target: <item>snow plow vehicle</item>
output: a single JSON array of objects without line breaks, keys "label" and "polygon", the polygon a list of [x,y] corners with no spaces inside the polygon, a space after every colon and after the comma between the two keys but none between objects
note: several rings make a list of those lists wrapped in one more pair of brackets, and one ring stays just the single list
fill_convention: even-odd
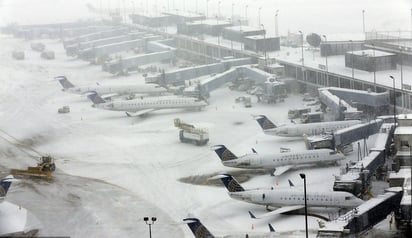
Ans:
[{"label": "snow plow vehicle", "polygon": [[50,178],[52,174],[55,170],[56,169],[55,165],[54,160],[51,156],[43,156],[41,157],[40,158],[40,162],[34,167],[29,167],[26,169],[11,169],[11,174],[17,176],[28,176],[41,177],[45,177]]},{"label": "snow plow vehicle", "polygon": [[196,129],[194,125],[182,122],[179,118],[175,118],[174,121],[174,126],[180,129],[179,132],[179,138],[181,142],[185,143],[189,143],[193,144],[198,145],[198,146],[207,144],[209,140],[209,136],[208,132],[204,129]]}]

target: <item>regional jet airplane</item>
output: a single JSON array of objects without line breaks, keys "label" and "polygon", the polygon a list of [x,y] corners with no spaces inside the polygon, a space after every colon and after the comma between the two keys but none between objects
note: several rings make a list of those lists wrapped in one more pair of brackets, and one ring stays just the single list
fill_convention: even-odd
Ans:
[{"label": "regional jet airplane", "polygon": [[330,149],[309,150],[297,152],[290,152],[266,154],[259,154],[252,148],[253,154],[247,154],[238,157],[223,145],[217,145],[212,147],[221,160],[222,164],[228,167],[242,168],[247,169],[264,169],[270,171],[272,176],[277,176],[298,165],[315,164],[329,164],[334,163],[345,158],[343,154],[334,151]]},{"label": "regional jet airplane", "polygon": [[7,194],[9,188],[12,182],[13,176],[11,175],[8,176],[0,180],[0,203],[3,202]]},{"label": "regional jet airplane", "polygon": [[[229,174],[216,175],[215,178],[220,178],[227,189],[230,197],[237,200],[260,205],[264,205],[267,207],[280,207],[258,218],[271,216],[277,214],[285,213],[304,208],[304,194],[303,190],[292,187],[293,188],[284,188],[254,189],[246,190]],[[315,192],[307,191],[307,207],[327,207],[350,208],[356,207],[363,203],[363,201],[352,194],[347,192],[335,191]],[[289,181],[291,185],[293,184]]]},{"label": "regional jet airplane", "polygon": [[275,233],[275,231],[273,227],[269,224],[268,224],[270,232],[268,233],[256,232],[240,234],[234,234],[236,233],[226,235],[216,236],[214,235],[201,223],[199,219],[195,218],[186,218],[182,220],[189,226],[189,227],[193,234],[194,234],[195,238],[219,238],[217,237],[226,238],[243,238],[247,237],[252,238],[264,238],[279,237],[279,235]]},{"label": "regional jet airplane", "polygon": [[159,95],[167,91],[165,88],[153,85],[145,84],[130,84],[100,85],[100,84],[85,86],[76,86],[71,83],[65,76],[58,76],[54,78],[59,81],[63,88],[62,90],[66,92],[77,94],[85,94],[91,92],[95,92],[104,98],[123,95],[145,94],[146,95]]},{"label": "regional jet airplane", "polygon": [[[28,224],[28,211],[24,208],[4,200],[14,178],[10,175],[0,180],[0,237],[34,237],[38,230],[38,229],[32,226],[35,224]],[[33,222],[33,220],[30,221]]]},{"label": "regional jet airplane", "polygon": [[188,97],[165,96],[157,97],[143,97],[135,99],[129,100],[119,100],[107,102],[100,97],[97,93],[94,92],[88,95],[89,99],[94,103],[93,106],[94,107],[101,109],[116,111],[125,111],[127,116],[141,116],[148,113],[152,112],[156,110],[165,109],[174,109],[178,108],[195,109],[200,109],[207,105],[207,102],[200,100],[196,98]]},{"label": "regional jet airplane", "polygon": [[264,115],[260,115],[255,117],[255,118],[263,130],[264,133],[268,135],[274,135],[288,137],[301,137],[304,135],[315,135],[327,133],[331,133],[337,130],[349,127],[360,123],[362,122],[358,120],[336,121],[324,122],[303,124],[283,125],[278,127]]}]

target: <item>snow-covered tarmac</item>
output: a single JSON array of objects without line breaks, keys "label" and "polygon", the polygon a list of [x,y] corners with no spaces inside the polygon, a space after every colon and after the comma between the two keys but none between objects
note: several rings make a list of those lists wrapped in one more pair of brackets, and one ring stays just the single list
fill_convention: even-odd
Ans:
[{"label": "snow-covered tarmac", "polygon": [[[202,111],[168,110],[151,113],[146,117],[131,118],[120,112],[103,111],[91,107],[91,103],[87,98],[62,92],[59,83],[52,78],[58,75],[65,75],[77,85],[86,84],[133,81],[137,83],[144,83],[143,76],[134,74],[127,77],[116,78],[102,71],[100,66],[66,57],[61,43],[57,40],[43,40],[47,48],[55,50],[57,59],[49,61],[40,58],[39,53],[30,50],[30,42],[8,36],[0,35],[0,65],[0,101],[0,129],[40,152],[52,155],[56,160],[57,169],[51,181],[23,180],[16,182],[10,190],[7,200],[23,206],[33,213],[42,224],[39,235],[65,235],[73,237],[132,237],[148,235],[148,228],[142,218],[146,216],[159,218],[152,228],[153,237],[193,237],[188,228],[180,222],[189,215],[197,217],[215,234],[237,232],[268,231],[267,226],[269,222],[285,237],[299,237],[304,235],[304,216],[279,215],[269,220],[250,220],[247,210],[261,214],[265,212],[265,208],[230,199],[224,188],[214,181],[207,181],[207,177],[222,172],[240,173],[237,169],[224,168],[215,153],[207,146],[199,147],[179,142],[177,129],[173,125],[173,118],[178,118],[209,130],[210,138],[209,145],[224,144],[236,154],[250,153],[251,146],[259,152],[278,152],[282,146],[295,150],[304,150],[303,140],[264,135],[251,115],[264,114],[276,123],[290,123],[287,118],[287,110],[304,106],[300,96],[292,95],[284,102],[270,105],[258,103],[254,99],[252,108],[244,108],[242,104],[235,103],[235,99],[245,93],[230,91],[226,86],[212,92],[208,106]],[[333,176],[339,174],[339,166],[331,167],[308,167],[288,172],[278,177],[272,177],[267,174],[251,174],[251,179],[241,184],[247,188],[272,186],[276,187],[287,186],[290,178],[301,190],[302,181],[298,174],[302,172],[307,174],[308,189],[320,191],[332,190]],[[23,168],[36,163],[34,157],[24,152],[24,147],[2,140],[0,144],[2,172],[6,173],[9,168]],[[24,61],[11,60],[11,52],[15,49],[24,49],[27,57]],[[317,218],[309,216],[309,230],[311,238],[315,236],[318,227]],[[72,111],[67,114],[57,114],[57,108],[68,104]],[[348,159],[356,160],[356,149]],[[332,212],[325,212],[331,216],[337,216]]]},{"label": "snow-covered tarmac", "polygon": [[[214,152],[207,146],[201,147],[179,143],[177,129],[173,127],[173,118],[179,117],[183,120],[208,129],[211,137],[209,145],[224,144],[238,154],[249,152],[252,146],[258,151],[279,151],[280,147],[289,147],[296,150],[305,148],[302,141],[266,136],[250,115],[263,113],[277,122],[287,122],[287,111],[293,105],[297,107],[304,105],[299,96],[291,96],[283,103],[272,105],[254,103],[251,109],[235,103],[235,98],[244,94],[223,88],[212,92],[209,106],[203,111],[168,110],[155,112],[143,118],[130,118],[121,113],[94,109],[85,97],[63,93],[53,76],[65,75],[76,84],[90,84],[108,81],[133,81],[144,83],[140,74],[122,78],[115,78],[101,71],[100,67],[66,57],[61,43],[56,40],[44,40],[46,47],[56,51],[56,60],[48,61],[40,58],[38,53],[30,50],[30,42],[3,35],[0,39],[2,47],[0,54],[1,88],[1,106],[0,128],[38,151],[55,156],[58,170],[50,183],[23,180],[14,185],[10,191],[8,201],[20,204],[34,213],[44,225],[39,233],[43,235],[68,235],[81,238],[84,234],[111,235],[133,236],[147,232],[148,228],[142,220],[143,216],[157,216],[158,220],[153,227],[153,233],[170,237],[191,237],[189,229],[179,222],[189,214],[197,216],[213,231],[252,230],[267,231],[267,221],[250,221],[247,211],[263,212],[263,208],[231,200],[222,186],[203,186],[180,182],[180,178],[203,176],[231,170],[222,166]],[[0,145],[2,150],[1,164],[6,168],[23,168],[36,163],[35,159],[4,140]],[[245,187],[273,186],[287,186],[287,178],[300,184],[299,171],[293,171],[276,178],[266,175],[258,176],[244,183]],[[320,176],[308,176],[309,187],[332,189],[333,175],[338,173],[338,167],[330,168],[308,168],[304,172],[316,171]],[[270,222],[280,231],[304,230],[304,218],[300,216],[282,216]],[[11,60],[11,52],[15,49],[24,49],[27,57],[24,61]],[[57,108],[68,104],[72,111],[68,114],[57,114]],[[313,235],[317,227],[316,218],[308,220]],[[66,221],[70,221],[70,226],[62,226]]]}]

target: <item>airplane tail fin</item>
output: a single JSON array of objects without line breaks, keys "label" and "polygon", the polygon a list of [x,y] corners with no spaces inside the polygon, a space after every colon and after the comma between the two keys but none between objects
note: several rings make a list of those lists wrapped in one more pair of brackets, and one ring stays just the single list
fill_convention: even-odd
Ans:
[{"label": "airplane tail fin", "polygon": [[276,125],[265,116],[264,115],[260,115],[255,117],[256,120],[259,124],[263,130],[271,129],[276,128]]},{"label": "airplane tail fin", "polygon": [[56,81],[57,79],[61,85],[62,85],[63,89],[73,88],[74,86],[67,78],[66,76],[59,76],[55,77]]},{"label": "airplane tail fin", "polygon": [[295,187],[295,186],[290,179],[288,179],[289,185],[291,188]]},{"label": "airplane tail fin", "polygon": [[237,159],[237,156],[234,154],[228,149],[223,145],[216,145],[212,147],[217,155],[218,155],[221,160],[224,161],[232,160]]},{"label": "airplane tail fin", "polygon": [[230,174],[225,174],[220,178],[223,183],[229,192],[241,192],[246,190],[238,183],[236,179],[231,176]]},{"label": "airplane tail fin", "polygon": [[0,195],[1,197],[5,197],[11,185],[13,177],[14,176],[10,175],[0,180]]},{"label": "airplane tail fin", "polygon": [[215,236],[201,223],[199,219],[195,218],[186,218],[182,220],[185,222],[186,222],[189,227],[196,238],[214,238]]},{"label": "airplane tail fin", "polygon": [[270,232],[275,232],[275,230],[271,224],[269,222],[268,224]]},{"label": "airplane tail fin", "polygon": [[94,103],[92,104],[98,104],[105,103],[106,101],[100,97],[97,93],[93,91],[94,92],[92,92],[86,96]]}]

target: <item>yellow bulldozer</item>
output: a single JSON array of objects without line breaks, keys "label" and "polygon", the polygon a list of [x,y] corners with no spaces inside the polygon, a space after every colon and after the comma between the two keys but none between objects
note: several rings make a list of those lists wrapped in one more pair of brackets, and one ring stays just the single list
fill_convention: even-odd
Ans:
[{"label": "yellow bulldozer", "polygon": [[54,172],[56,168],[55,166],[54,159],[50,156],[46,155],[48,156],[41,156],[40,159],[39,163],[34,167],[29,167],[25,170],[17,169],[11,169],[11,174],[17,176],[25,176],[46,177],[51,177],[52,172]]}]

